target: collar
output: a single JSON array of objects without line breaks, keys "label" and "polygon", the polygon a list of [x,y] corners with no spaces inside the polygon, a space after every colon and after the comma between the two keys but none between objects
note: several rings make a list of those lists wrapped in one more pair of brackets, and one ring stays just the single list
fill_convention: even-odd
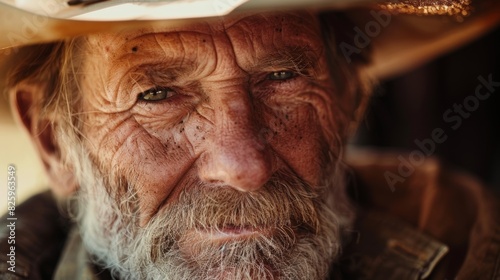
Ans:
[{"label": "collar", "polygon": [[68,279],[81,280],[99,280],[112,279],[108,271],[101,270],[97,269],[92,263],[85,249],[77,227],[73,227],[69,235],[58,266],[54,274],[54,280],[64,280]]},{"label": "collar", "polygon": [[428,278],[449,250],[448,246],[432,237],[417,230],[408,223],[380,212],[369,211],[371,212],[359,211],[352,236],[353,240],[344,250],[343,255],[340,260],[340,268],[344,279],[396,280],[400,279],[415,280]]}]

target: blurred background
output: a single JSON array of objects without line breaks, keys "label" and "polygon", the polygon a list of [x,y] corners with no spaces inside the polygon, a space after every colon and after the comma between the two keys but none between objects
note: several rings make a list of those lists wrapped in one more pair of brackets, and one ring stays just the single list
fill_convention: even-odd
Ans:
[{"label": "blurred background", "polygon": [[[431,132],[436,128],[443,129],[448,138],[445,142],[436,145],[435,155],[455,169],[473,174],[498,193],[500,192],[500,86],[485,100],[479,102],[476,110],[469,112],[464,108],[467,118],[461,118],[463,123],[454,130],[452,126],[459,123],[447,121],[443,116],[447,110],[454,110],[454,104],[463,105],[465,98],[475,94],[476,87],[482,83],[477,79],[480,75],[486,79],[491,75],[493,81],[500,83],[500,29],[498,27],[479,39],[444,55],[422,66],[382,82],[374,94],[365,119],[352,143],[356,147],[371,147],[377,149],[393,149],[410,152],[418,148],[414,141],[431,137]],[[481,93],[486,94],[487,90],[483,87]],[[458,112],[447,116],[459,116]]]},{"label": "blurred background", "polygon": [[17,204],[25,200],[35,193],[47,188],[48,182],[41,167],[41,163],[26,133],[14,122],[8,104],[7,96],[0,96],[0,183],[0,215],[3,215],[7,210],[7,168],[11,163],[16,167],[17,183]]}]

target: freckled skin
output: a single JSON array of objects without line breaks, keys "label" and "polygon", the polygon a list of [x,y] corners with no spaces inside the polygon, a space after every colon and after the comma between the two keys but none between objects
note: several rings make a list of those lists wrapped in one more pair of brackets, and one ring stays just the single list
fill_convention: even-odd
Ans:
[{"label": "freckled skin", "polygon": [[[174,199],[185,186],[185,181],[200,181],[210,187],[228,186],[241,191],[257,191],[277,169],[288,168],[313,185],[320,181],[320,171],[326,157],[325,152],[333,140],[328,137],[321,126],[324,115],[332,119],[330,112],[334,106],[334,87],[329,79],[319,27],[314,16],[304,13],[244,15],[182,27],[159,26],[125,34],[98,34],[88,38],[82,72],[88,74],[82,82],[85,143],[105,174],[124,178],[137,189],[142,226],[165,204]],[[289,46],[306,48],[312,57],[309,77],[299,75],[287,80],[269,80],[268,73],[285,70],[272,65],[261,65],[264,58]],[[139,93],[156,86],[168,87],[174,93],[164,100],[153,102],[138,100]],[[167,77],[155,78],[160,73]]]}]

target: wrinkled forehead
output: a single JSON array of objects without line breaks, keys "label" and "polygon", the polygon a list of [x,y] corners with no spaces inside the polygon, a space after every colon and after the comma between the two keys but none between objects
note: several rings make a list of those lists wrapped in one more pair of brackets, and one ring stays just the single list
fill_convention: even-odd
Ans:
[{"label": "wrinkled forehead", "polygon": [[247,41],[250,43],[256,39],[263,43],[282,44],[307,45],[314,44],[320,37],[320,30],[318,20],[313,12],[305,11],[298,11],[295,12],[244,13],[223,17],[186,22],[182,24],[175,22],[171,23],[167,22],[155,22],[136,29],[130,29],[117,32],[101,33],[92,35],[87,38],[89,46],[100,53],[105,50],[108,53],[115,53],[124,51],[128,52],[131,44],[151,41],[151,38],[159,35],[170,36],[177,36],[188,33],[193,34],[198,34],[202,36],[227,36],[230,40],[241,41]]}]

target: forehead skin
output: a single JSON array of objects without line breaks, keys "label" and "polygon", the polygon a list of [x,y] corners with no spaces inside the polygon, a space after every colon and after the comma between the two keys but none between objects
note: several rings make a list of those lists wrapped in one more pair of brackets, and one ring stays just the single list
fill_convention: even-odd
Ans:
[{"label": "forehead skin", "polygon": [[291,12],[289,13],[241,14],[233,16],[214,19],[208,19],[204,21],[198,21],[181,25],[177,24],[172,26],[167,23],[153,23],[149,26],[144,26],[136,30],[126,30],[119,32],[102,33],[89,37],[89,42],[92,47],[98,47],[97,52],[101,52],[117,54],[117,52],[129,52],[127,43],[136,40],[135,43],[139,43],[144,36],[166,33],[192,32],[202,34],[213,35],[217,33],[223,33],[229,30],[234,30],[240,34],[234,33],[230,37],[246,38],[247,41],[260,35],[265,41],[278,44],[282,41],[298,40],[297,43],[301,41],[307,41],[316,36],[319,36],[319,28],[316,17],[312,13],[304,12]]},{"label": "forehead skin", "polygon": [[[310,183],[318,184],[325,156],[325,149],[332,139],[325,139],[323,128],[332,129],[332,98],[334,89],[329,78],[319,26],[314,16],[308,13],[242,15],[175,27],[156,25],[136,31],[95,35],[87,38],[80,80],[84,115],[83,133],[91,156],[106,174],[125,180],[137,190],[142,225],[190,183],[199,181],[212,186],[228,186],[243,191],[254,191],[260,188],[277,169],[288,168]],[[138,101],[138,94],[156,86],[168,87],[175,93],[172,98],[159,102]],[[295,78],[284,81],[272,81],[267,78],[271,72],[285,70],[300,71]]]}]

